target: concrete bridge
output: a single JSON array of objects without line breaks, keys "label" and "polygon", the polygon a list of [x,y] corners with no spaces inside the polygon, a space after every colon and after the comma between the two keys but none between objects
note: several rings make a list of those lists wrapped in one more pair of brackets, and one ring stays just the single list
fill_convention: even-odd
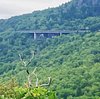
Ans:
[{"label": "concrete bridge", "polygon": [[15,31],[19,33],[23,33],[32,34],[34,38],[35,39],[36,39],[40,37],[42,37],[51,38],[55,36],[59,36],[63,34],[77,33],[83,33],[90,32],[90,30],[85,29],[83,30],[27,30]]}]

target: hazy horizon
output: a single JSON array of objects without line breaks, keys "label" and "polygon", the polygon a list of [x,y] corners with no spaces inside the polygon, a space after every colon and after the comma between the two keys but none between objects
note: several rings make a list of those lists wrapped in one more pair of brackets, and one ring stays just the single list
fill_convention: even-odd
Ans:
[{"label": "hazy horizon", "polygon": [[5,19],[9,18],[13,16],[25,14],[33,12],[33,11],[46,9],[50,7],[56,7],[60,5],[69,1],[71,0],[53,0],[51,1],[47,0],[49,1],[45,0],[2,0],[4,1],[0,0],[0,19]]}]

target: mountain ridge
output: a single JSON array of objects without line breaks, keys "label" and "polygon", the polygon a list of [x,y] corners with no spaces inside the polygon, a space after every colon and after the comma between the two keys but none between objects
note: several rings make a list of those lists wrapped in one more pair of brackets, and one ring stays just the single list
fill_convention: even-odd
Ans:
[{"label": "mountain ridge", "polygon": [[[1,25],[0,30],[1,32],[10,28],[14,30],[22,30],[26,29],[31,30],[41,29],[46,30],[46,29],[50,30],[54,28],[60,29],[64,29],[67,28],[67,24],[68,25],[69,29],[70,27],[74,28],[71,25],[72,23],[69,24],[67,23],[72,22],[69,20],[71,20],[75,21],[76,19],[76,22],[81,19],[82,23],[83,26],[81,27],[88,27],[83,25],[86,25],[83,23],[86,18],[91,17],[100,17],[100,11],[99,13],[100,5],[100,1],[98,0],[96,0],[94,3],[94,0],[86,0],[88,1],[80,0],[73,0],[68,3],[66,3],[58,7],[54,8],[47,9],[42,11],[36,11],[30,14],[20,15],[22,16],[17,16],[10,18],[6,20],[1,20],[0,23],[0,27]],[[98,6],[97,8],[92,5]],[[80,25],[78,22],[78,26]],[[27,24],[27,25],[25,24],[26,22]]]}]

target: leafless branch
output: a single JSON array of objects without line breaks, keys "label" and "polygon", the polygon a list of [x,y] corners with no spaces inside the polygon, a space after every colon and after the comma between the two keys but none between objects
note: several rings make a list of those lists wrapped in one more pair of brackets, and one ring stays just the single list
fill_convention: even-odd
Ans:
[{"label": "leafless branch", "polygon": [[19,56],[20,60],[25,67],[27,66],[26,62],[24,61],[20,53]]},{"label": "leafless branch", "polygon": [[32,56],[27,64],[27,67],[31,62],[32,60],[35,55],[35,52],[33,50],[32,55]]},{"label": "leafless branch", "polygon": [[36,80],[36,87],[38,87],[38,78],[36,73],[35,72],[37,68],[36,66],[35,68],[31,74],[30,75],[30,81],[32,79],[33,75],[35,76]]},{"label": "leafless branch", "polygon": [[25,67],[29,65],[31,62],[35,54],[34,50],[32,53],[32,56],[28,62],[26,63],[23,59],[21,55],[20,53],[19,55],[20,61],[22,62]]},{"label": "leafless branch", "polygon": [[[20,60],[25,67],[26,69],[26,71],[28,75],[28,86],[30,87],[32,85],[31,74],[30,75],[29,71],[27,67],[31,62],[34,56],[34,53],[32,53],[32,57],[30,58],[29,62],[25,62],[22,57],[20,53],[19,56]],[[35,68],[33,72],[37,71],[36,70],[36,68]],[[35,74],[35,73],[34,72],[34,74]]]},{"label": "leafless branch", "polygon": [[35,67],[32,73],[29,73],[29,71],[27,67],[31,62],[35,54],[34,50],[32,53],[32,56],[28,62],[24,61],[20,53],[19,56],[20,60],[25,67],[26,69],[26,71],[28,75],[28,83],[29,89],[32,85],[32,79],[34,75],[36,79],[36,86],[34,87],[38,87],[41,86],[39,87],[48,86],[51,84],[51,77],[48,77],[48,83],[43,84],[39,85],[39,80],[36,73],[35,74],[37,67]]},{"label": "leafless branch", "polygon": [[51,83],[51,77],[48,77],[48,83],[42,84],[38,86],[42,87],[45,86],[49,86]]}]

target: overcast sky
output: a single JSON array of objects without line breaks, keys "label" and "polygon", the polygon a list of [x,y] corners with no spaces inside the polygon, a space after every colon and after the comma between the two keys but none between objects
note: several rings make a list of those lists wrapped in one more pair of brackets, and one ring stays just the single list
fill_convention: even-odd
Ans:
[{"label": "overcast sky", "polygon": [[0,0],[0,19],[3,19],[8,18],[12,16],[19,15],[32,12],[36,10],[47,9],[45,8],[51,7],[55,7],[62,4],[63,3],[70,1],[68,0]]}]

